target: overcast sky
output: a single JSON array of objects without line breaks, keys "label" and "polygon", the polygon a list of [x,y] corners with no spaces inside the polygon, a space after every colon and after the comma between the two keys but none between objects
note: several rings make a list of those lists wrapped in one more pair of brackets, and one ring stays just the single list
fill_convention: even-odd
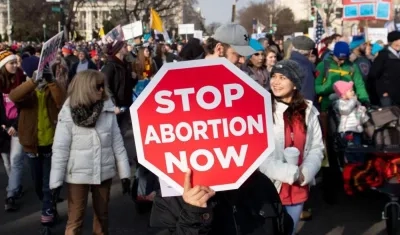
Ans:
[{"label": "overcast sky", "polygon": [[[223,23],[230,22],[231,19],[232,5],[235,0],[198,0],[202,13],[206,20],[206,24],[208,24],[212,22],[218,22]],[[251,2],[251,1],[256,2],[262,2],[266,0],[239,0],[237,4],[237,11],[241,8],[242,8]]]}]

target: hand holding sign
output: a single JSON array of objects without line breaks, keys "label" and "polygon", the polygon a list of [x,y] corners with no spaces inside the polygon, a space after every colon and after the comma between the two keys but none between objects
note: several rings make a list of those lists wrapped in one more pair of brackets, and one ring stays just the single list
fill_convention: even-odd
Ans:
[{"label": "hand holding sign", "polygon": [[206,208],[207,206],[207,201],[212,197],[215,195],[215,191],[210,188],[211,187],[203,186],[196,186],[192,188],[191,181],[191,171],[192,170],[188,169],[185,175],[184,188],[183,199],[186,203],[197,207]]}]

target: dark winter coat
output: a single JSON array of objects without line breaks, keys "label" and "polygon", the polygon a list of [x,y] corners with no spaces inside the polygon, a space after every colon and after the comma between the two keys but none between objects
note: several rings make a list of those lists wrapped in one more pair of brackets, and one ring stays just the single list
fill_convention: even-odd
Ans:
[{"label": "dark winter coat", "polygon": [[[213,198],[209,200],[207,208],[203,208],[195,207],[185,203],[181,197],[169,197],[163,198],[159,195],[157,195],[154,202],[150,220],[150,227],[149,235],[220,235],[269,235],[292,234],[293,226],[293,221],[287,213],[282,205],[278,194],[272,182],[261,172],[257,171],[237,190],[222,192],[217,193]],[[286,232],[281,233],[282,229]]]},{"label": "dark winter coat", "polygon": [[[71,82],[74,77],[75,77],[78,66],[80,62],[79,61],[75,63],[74,63],[71,67],[69,71],[69,81],[68,85]],[[88,62],[88,69],[94,70],[98,70],[97,65],[96,67],[96,63],[95,65],[92,60],[87,60]]]},{"label": "dark winter coat", "polygon": [[316,95],[315,92],[315,65],[305,56],[296,51],[292,51],[290,59],[298,63],[302,69],[304,77],[302,81],[302,86],[301,91],[304,97],[309,100],[315,102]]},{"label": "dark winter coat", "polygon": [[137,79],[133,79],[132,75],[132,71],[131,64],[124,61],[122,61],[115,57],[109,57],[108,61],[103,67],[102,71],[106,76],[106,80],[105,82],[110,92],[111,98],[117,107],[130,107],[133,102],[132,97],[133,93],[133,89],[137,83]]},{"label": "dark winter coat", "polygon": [[395,55],[388,49],[383,49],[385,50],[380,51],[378,55],[373,62],[373,63],[369,72],[368,83],[369,92],[373,97],[373,103],[376,104],[382,98],[384,93],[388,93],[390,98],[394,104],[400,105],[400,94],[399,90],[400,86],[400,75],[399,71],[400,65],[400,58]]}]

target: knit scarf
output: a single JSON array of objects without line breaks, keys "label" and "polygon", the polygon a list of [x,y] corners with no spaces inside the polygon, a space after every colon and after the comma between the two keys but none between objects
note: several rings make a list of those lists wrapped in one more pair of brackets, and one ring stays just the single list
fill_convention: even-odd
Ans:
[{"label": "knit scarf", "polygon": [[77,126],[86,127],[90,128],[95,127],[97,121],[102,111],[103,107],[104,104],[102,100],[100,100],[88,107],[86,106],[82,106],[74,108],[71,109],[71,112],[72,118],[74,122]]},{"label": "knit scarf", "polygon": [[152,76],[151,65],[150,59],[146,58],[145,61],[144,69],[143,73],[143,77],[146,78],[150,78]]}]

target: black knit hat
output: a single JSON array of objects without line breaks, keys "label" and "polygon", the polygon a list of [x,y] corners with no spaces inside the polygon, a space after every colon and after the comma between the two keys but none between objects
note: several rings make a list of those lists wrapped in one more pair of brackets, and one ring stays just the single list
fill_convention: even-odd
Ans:
[{"label": "black knit hat", "polygon": [[126,44],[122,41],[120,41],[116,40],[116,41],[109,43],[108,42],[106,49],[107,47],[107,54],[112,56],[116,55],[124,46]]},{"label": "black knit hat", "polygon": [[396,31],[393,31],[389,33],[387,37],[388,42],[391,43],[395,41],[400,40],[400,32]]},{"label": "black knit hat", "polygon": [[275,73],[279,73],[291,80],[298,90],[301,90],[302,86],[302,82],[304,79],[304,74],[301,68],[298,63],[292,60],[283,60],[278,62],[273,66],[273,67],[271,71],[271,76]]},{"label": "black knit hat", "polygon": [[191,60],[202,59],[204,56],[205,52],[200,40],[196,38],[191,38],[185,46],[184,46],[179,54],[179,57],[183,60],[188,61],[186,60]]}]

